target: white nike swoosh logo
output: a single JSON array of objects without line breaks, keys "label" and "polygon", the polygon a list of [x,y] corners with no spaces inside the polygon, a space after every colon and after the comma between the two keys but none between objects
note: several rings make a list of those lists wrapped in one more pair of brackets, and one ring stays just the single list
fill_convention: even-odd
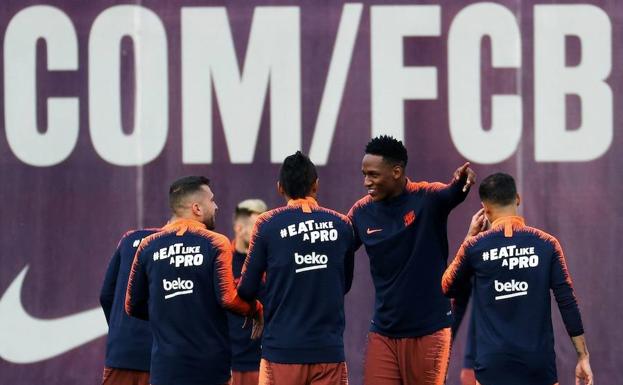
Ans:
[{"label": "white nike swoosh logo", "polygon": [[28,270],[27,265],[13,281],[0,300],[0,357],[9,362],[23,364],[39,362],[59,355],[93,340],[107,333],[108,327],[102,310],[98,307],[93,309],[54,319],[41,319],[35,318],[28,314],[22,306],[21,297],[21,291],[24,279]]}]

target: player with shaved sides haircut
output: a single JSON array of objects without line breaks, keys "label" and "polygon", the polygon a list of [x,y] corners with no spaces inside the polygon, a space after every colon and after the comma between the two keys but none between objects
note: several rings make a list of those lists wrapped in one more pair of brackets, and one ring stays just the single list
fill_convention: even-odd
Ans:
[{"label": "player with shaved sides haircut", "polygon": [[238,297],[232,271],[232,245],[226,237],[213,231],[217,205],[208,179],[201,176],[188,176],[175,181],[169,189],[169,198],[172,214],[171,221],[159,231],[145,238],[141,243],[135,255],[130,274],[125,301],[125,309],[128,315],[150,321],[154,336],[151,360],[151,385],[221,385],[231,383],[231,351],[226,310],[261,319],[262,307],[258,301],[245,302]]}]

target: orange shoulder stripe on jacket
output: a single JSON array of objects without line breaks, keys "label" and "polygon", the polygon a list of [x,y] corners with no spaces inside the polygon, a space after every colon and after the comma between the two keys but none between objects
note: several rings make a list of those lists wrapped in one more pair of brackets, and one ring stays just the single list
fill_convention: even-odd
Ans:
[{"label": "orange shoulder stripe on jacket", "polygon": [[169,231],[161,231],[150,235],[142,240],[136,252],[135,253],[128,281],[128,285],[126,289],[126,293],[124,305],[125,311],[130,316],[132,312],[132,297],[132,289],[137,271],[139,263],[138,258],[139,254],[149,245],[149,243],[156,239],[171,233],[170,229]]},{"label": "orange shoulder stripe on jacket", "polygon": [[448,267],[444,273],[442,277],[442,291],[445,295],[451,290],[451,286],[453,285],[456,278],[457,272],[460,266],[465,263],[466,257],[466,250],[468,246],[468,241],[465,241],[461,246],[452,262]]},{"label": "orange shoulder stripe on jacket", "polygon": [[220,296],[223,307],[240,314],[249,315],[254,313],[256,309],[245,301],[239,298],[234,281],[232,269],[233,249],[231,243],[225,236],[208,230],[200,229],[188,229],[189,232],[197,233],[209,239],[212,244],[217,250],[217,256],[215,260],[215,266],[216,272],[219,277],[219,282]]}]

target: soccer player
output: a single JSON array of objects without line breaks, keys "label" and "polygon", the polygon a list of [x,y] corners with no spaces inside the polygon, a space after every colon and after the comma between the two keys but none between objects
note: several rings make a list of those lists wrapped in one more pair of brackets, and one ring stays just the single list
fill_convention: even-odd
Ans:
[{"label": "soccer player", "polygon": [[[257,385],[259,380],[259,368],[261,356],[261,341],[257,339],[251,339],[251,325],[245,323],[245,317],[229,312],[228,316],[230,337],[232,349],[232,385]],[[234,248],[232,267],[236,285],[240,278],[242,267],[246,258],[250,241],[251,232],[257,217],[268,209],[265,202],[259,199],[248,199],[238,203],[235,209],[233,225],[234,239],[232,243]]]},{"label": "soccer player", "polygon": [[[443,275],[442,288],[447,296],[456,296],[471,290],[470,277],[474,277],[473,306],[475,337],[475,372],[477,381],[483,385],[551,385],[557,383],[553,331],[551,318],[550,289],[554,294],[566,328],[578,355],[576,370],[576,383],[593,384],[593,376],[590,366],[581,317],[563,252],[558,240],[546,232],[526,225],[523,218],[517,215],[516,209],[520,202],[514,180],[509,174],[497,173],[485,178],[479,188],[479,194],[484,208],[474,215],[469,232],[477,235],[466,240],[461,246],[454,260]],[[489,230],[481,231],[485,218],[492,224]]]},{"label": "soccer player", "polygon": [[443,384],[447,371],[450,349],[452,316],[450,302],[441,292],[439,282],[447,264],[448,249],[447,240],[447,218],[452,209],[464,200],[476,176],[467,163],[456,170],[451,184],[408,181],[405,172],[408,159],[407,151],[401,142],[389,136],[380,136],[373,139],[367,144],[362,162],[363,182],[369,193],[352,207],[349,213],[354,229],[357,249],[363,242],[370,261],[370,267],[375,290],[375,310],[369,334],[365,362],[364,383],[368,385],[398,385]]},{"label": "soccer player", "polygon": [[108,330],[105,366],[102,385],[148,385],[152,339],[152,333],[148,322],[130,317],[124,312],[124,303],[126,290],[131,267],[136,250],[141,240],[149,235],[160,230],[156,228],[128,231],[119,242],[117,248],[109,263],[100,294],[100,302],[108,324]]},{"label": "soccer player", "polygon": [[222,385],[230,382],[231,356],[226,309],[245,315],[261,316],[261,303],[254,301],[248,303],[240,299],[237,295],[232,272],[232,245],[225,236],[212,231],[217,207],[207,177],[192,176],[179,179],[170,186],[169,195],[172,218],[162,230],[149,236],[142,241],[135,256],[126,293],[125,310],[129,315],[144,319],[149,319],[154,337],[151,360],[151,385]]},{"label": "soccer player", "polygon": [[344,385],[348,382],[343,340],[343,333],[345,325],[344,298],[352,283],[354,260],[352,248],[353,230],[347,217],[318,205],[317,201],[318,179],[316,169],[311,160],[299,151],[285,159],[280,171],[278,188],[288,205],[267,212],[259,216],[252,234],[248,255],[238,289],[239,296],[249,301],[255,298],[265,274],[265,327],[262,343],[262,358],[260,366],[260,385]]}]

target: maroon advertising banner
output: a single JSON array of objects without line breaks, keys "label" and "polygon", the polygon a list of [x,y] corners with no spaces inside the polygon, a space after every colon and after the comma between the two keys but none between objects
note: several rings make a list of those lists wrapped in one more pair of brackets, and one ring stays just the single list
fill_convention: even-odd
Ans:
[{"label": "maroon advertising banner", "polygon": [[[370,1],[349,3],[334,1],[41,1],[4,1],[0,7],[1,42],[0,229],[0,384],[100,384],[108,326],[97,301],[105,269],[121,235],[128,229],[163,225],[168,218],[167,186],[182,175],[201,174],[210,177],[218,206],[217,231],[232,236],[231,219],[236,202],[252,197],[262,198],[272,207],[284,204],[275,187],[282,158],[301,148],[319,167],[321,204],[345,213],[365,192],[361,171],[363,148],[371,137],[386,133],[403,140],[409,151],[408,175],[414,180],[449,181],[455,168],[469,160],[480,178],[500,170],[516,177],[527,223],[556,235],[564,248],[582,313],[591,361],[598,384],[618,384],[623,376],[623,331],[618,325],[623,314],[621,249],[617,240],[623,231],[623,145],[621,104],[623,92],[623,3],[612,1]],[[373,308],[373,289],[365,250],[358,251],[353,289],[347,296],[346,351],[351,384],[361,384],[365,341]],[[560,385],[574,384],[575,353],[555,305],[553,309]],[[455,253],[480,202],[475,191],[449,216],[449,255]],[[458,384],[465,341],[464,325],[452,351],[448,384]]]}]

